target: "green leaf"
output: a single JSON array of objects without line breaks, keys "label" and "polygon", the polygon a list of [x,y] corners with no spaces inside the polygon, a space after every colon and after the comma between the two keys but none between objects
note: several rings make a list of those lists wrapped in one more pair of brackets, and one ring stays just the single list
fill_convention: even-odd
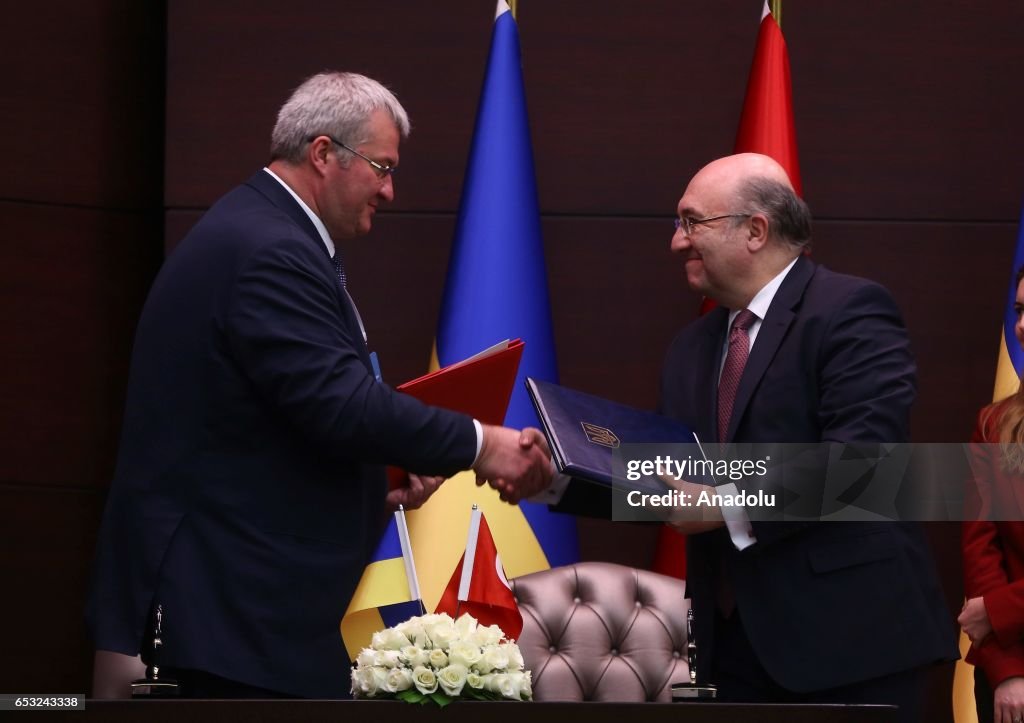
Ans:
[{"label": "green leaf", "polygon": [[440,707],[444,707],[451,703],[454,700],[446,694],[439,691],[437,691],[428,696]]},{"label": "green leaf", "polygon": [[421,703],[427,698],[413,687],[404,691],[402,691],[396,694],[397,698],[408,703]]}]

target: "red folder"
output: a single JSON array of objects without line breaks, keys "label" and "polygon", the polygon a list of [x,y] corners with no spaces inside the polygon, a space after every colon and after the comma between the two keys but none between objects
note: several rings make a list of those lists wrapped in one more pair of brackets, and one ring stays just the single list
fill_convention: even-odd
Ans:
[{"label": "red folder", "polygon": [[[399,385],[396,390],[410,395],[429,405],[442,407],[472,416],[482,424],[499,425],[503,423],[514,386],[524,345],[520,338],[494,346],[474,356]],[[405,485],[406,471],[393,467],[388,467],[389,486],[393,489]]]}]

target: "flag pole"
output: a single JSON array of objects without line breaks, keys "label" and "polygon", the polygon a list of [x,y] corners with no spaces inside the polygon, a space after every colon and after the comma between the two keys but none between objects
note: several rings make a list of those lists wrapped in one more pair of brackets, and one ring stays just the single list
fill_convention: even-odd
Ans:
[{"label": "flag pole", "polygon": [[506,0],[511,12],[513,19],[517,19],[517,4],[518,4],[517,0]]},{"label": "flag pole", "polygon": [[404,505],[399,505],[398,510],[394,512],[407,580],[411,597],[420,603],[421,614],[427,614],[421,595],[413,556],[413,552],[405,516]]},{"label": "flag pole", "polygon": [[770,10],[776,22],[780,29],[782,28],[782,0],[768,0]]},{"label": "flag pole", "polygon": [[474,503],[471,509],[471,516],[469,529],[461,574],[459,590],[457,597],[456,619],[461,607],[461,602],[468,600],[469,589],[472,579],[479,532],[481,514],[478,505]]}]

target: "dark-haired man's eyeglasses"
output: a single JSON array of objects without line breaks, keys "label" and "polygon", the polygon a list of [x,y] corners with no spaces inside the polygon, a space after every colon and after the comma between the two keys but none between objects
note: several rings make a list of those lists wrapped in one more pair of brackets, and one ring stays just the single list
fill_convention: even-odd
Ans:
[{"label": "dark-haired man's eyeglasses", "polygon": [[674,218],[674,226],[676,230],[683,229],[685,235],[691,236],[696,226],[727,218],[746,218],[751,216],[751,214],[723,214],[725,215],[714,216],[701,219],[695,219],[690,217]]}]

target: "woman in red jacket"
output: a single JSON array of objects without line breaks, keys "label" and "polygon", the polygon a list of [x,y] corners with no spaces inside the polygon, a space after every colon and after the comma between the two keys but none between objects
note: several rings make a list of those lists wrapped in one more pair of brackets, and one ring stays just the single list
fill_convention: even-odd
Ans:
[{"label": "woman in red jacket", "polygon": [[[1012,396],[983,408],[979,414],[971,445],[977,509],[964,516],[962,547],[966,603],[958,619],[973,644],[966,660],[975,665],[975,697],[980,722],[1024,723],[1024,517],[1020,514],[1024,503],[1024,390],[1023,386]],[[1024,348],[1024,267],[1016,276],[1017,287],[1014,306],[1016,314],[1015,336]]]}]

